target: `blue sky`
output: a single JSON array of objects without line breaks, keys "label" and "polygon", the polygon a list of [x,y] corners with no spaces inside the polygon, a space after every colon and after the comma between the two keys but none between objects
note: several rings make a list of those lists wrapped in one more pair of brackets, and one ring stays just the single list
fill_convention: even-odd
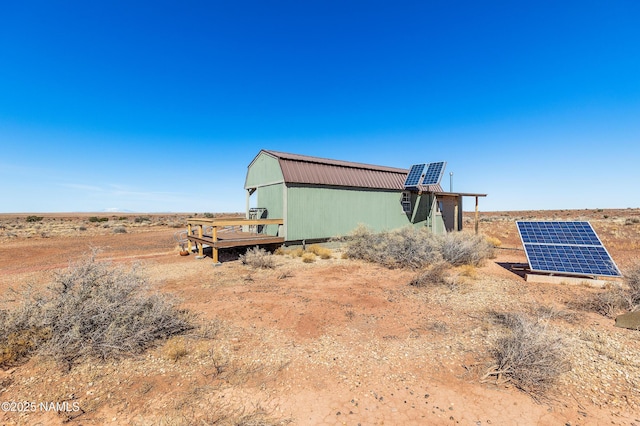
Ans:
[{"label": "blue sky", "polygon": [[142,212],[223,212],[243,210],[246,167],[261,148],[404,168],[419,162],[448,161],[443,187],[448,190],[448,172],[454,172],[454,191],[489,193],[479,206],[484,210],[561,209],[640,207],[640,49],[640,2],[634,1],[348,1],[201,1],[166,2],[116,1],[25,1],[4,3],[0,17],[0,212],[42,212],[97,211],[113,208]]}]

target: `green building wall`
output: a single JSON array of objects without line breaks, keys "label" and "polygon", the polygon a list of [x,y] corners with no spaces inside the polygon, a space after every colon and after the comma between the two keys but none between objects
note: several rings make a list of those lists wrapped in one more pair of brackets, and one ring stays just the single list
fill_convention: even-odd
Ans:
[{"label": "green building wall", "polygon": [[249,166],[245,183],[245,189],[271,185],[277,183],[283,183],[284,179],[278,160],[272,156],[262,153]]},{"label": "green building wall", "polygon": [[425,226],[426,214],[417,216],[423,219],[415,221],[414,216],[417,210],[424,209],[424,198],[415,194],[412,200],[413,212],[408,214],[403,211],[401,203],[402,191],[336,187],[293,185],[287,186],[286,203],[286,240],[291,241],[307,239],[317,239],[345,235],[362,224],[377,232],[409,225]]}]

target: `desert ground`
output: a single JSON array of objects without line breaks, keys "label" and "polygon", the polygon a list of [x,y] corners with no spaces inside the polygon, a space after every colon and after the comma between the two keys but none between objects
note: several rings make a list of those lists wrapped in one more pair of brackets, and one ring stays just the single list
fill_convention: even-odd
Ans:
[{"label": "desert ground", "polygon": [[[39,214],[40,220],[17,214],[0,214],[0,291],[5,297],[3,309],[11,309],[11,289],[28,284],[43,287],[59,272],[95,248],[100,248],[99,259],[126,267],[137,262],[158,291],[177,297],[181,306],[196,314],[204,333],[196,331],[164,341],[141,354],[103,361],[87,359],[68,369],[41,355],[0,372],[0,402],[70,402],[81,410],[0,411],[0,424],[79,424],[190,425],[195,424],[294,425],[640,425],[640,332],[614,327],[614,318],[581,308],[581,302],[604,290],[587,285],[529,283],[512,266],[526,262],[514,220],[520,219],[589,220],[623,272],[640,261],[640,209],[551,211],[489,212],[480,214],[480,233],[497,243],[496,256],[478,267],[451,267],[448,285],[419,288],[408,284],[418,273],[411,269],[394,269],[343,257],[340,245],[330,245],[331,257],[306,263],[293,254],[275,255],[276,268],[261,269],[242,264],[233,250],[222,255],[223,264],[214,268],[211,258],[197,259],[195,255],[181,256],[173,235],[184,227],[187,215]],[[521,391],[508,380],[491,374],[493,344],[505,331],[495,317],[509,312],[543,316],[550,328],[564,339],[569,370],[557,377],[554,385],[542,395]],[[473,233],[473,214],[465,214],[465,232]]]}]

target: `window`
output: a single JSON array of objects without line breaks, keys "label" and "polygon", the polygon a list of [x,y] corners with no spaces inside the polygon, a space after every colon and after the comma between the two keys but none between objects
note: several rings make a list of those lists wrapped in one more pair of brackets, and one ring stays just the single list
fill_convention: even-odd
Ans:
[{"label": "window", "polygon": [[403,211],[405,213],[411,213],[412,209],[411,202],[411,194],[408,192],[403,192],[402,194],[402,198],[401,202]]}]

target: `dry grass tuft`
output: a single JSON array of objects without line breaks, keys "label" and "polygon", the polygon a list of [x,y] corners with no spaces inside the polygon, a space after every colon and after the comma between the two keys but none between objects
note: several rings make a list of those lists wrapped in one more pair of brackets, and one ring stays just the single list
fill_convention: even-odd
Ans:
[{"label": "dry grass tuft", "polygon": [[307,251],[314,254],[322,259],[328,259],[332,258],[332,251],[317,244],[312,244],[314,245],[309,246]]},{"label": "dry grass tuft", "polygon": [[410,286],[421,287],[440,286],[449,284],[447,273],[449,269],[449,265],[445,262],[437,262],[414,277],[409,283]]},{"label": "dry grass tuft", "polygon": [[316,256],[315,254],[310,252],[307,252],[303,254],[301,258],[304,263],[311,263],[315,262],[316,258]]},{"label": "dry grass tuft", "polygon": [[164,356],[168,359],[172,361],[176,362],[180,359],[185,356],[189,353],[184,337],[175,337],[170,339],[165,343],[164,348]]},{"label": "dry grass tuft", "polygon": [[491,246],[496,247],[496,248],[501,246],[502,245],[502,241],[496,237],[486,236],[485,238],[486,240]]}]

